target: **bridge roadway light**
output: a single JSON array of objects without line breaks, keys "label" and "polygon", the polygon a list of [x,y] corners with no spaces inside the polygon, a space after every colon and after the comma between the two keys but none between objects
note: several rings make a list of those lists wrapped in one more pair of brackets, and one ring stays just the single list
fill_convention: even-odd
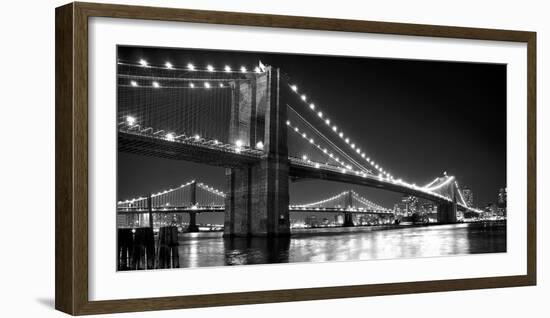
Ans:
[{"label": "bridge roadway light", "polygon": [[243,142],[240,140],[236,140],[235,145],[240,148],[241,147],[243,146]]},{"label": "bridge roadway light", "polygon": [[190,88],[194,88],[195,87],[194,83],[190,83],[189,86]]},{"label": "bridge roadway light", "polygon": [[129,126],[133,126],[135,124],[136,120],[136,118],[132,116],[127,116],[126,119],[126,121]]},{"label": "bridge roadway light", "polygon": [[200,141],[200,135],[196,134],[194,137],[195,141]]},{"label": "bridge roadway light", "polygon": [[154,88],[159,88],[160,86],[160,84],[156,81],[154,81],[153,80],[152,85]]},{"label": "bridge roadway light", "polygon": [[298,89],[296,85],[292,85],[291,88],[294,92],[297,92]]},{"label": "bridge roadway light", "polygon": [[261,73],[261,70],[258,66],[254,68],[255,73]]},{"label": "bridge roadway light", "polygon": [[222,88],[224,87],[224,84],[223,83],[219,83],[219,87]]},{"label": "bridge roadway light", "polygon": [[205,82],[204,85],[205,88],[210,88],[211,87],[210,84],[211,83]]},{"label": "bridge roadway light", "polygon": [[195,70],[195,66],[191,63],[188,63],[187,65],[187,69],[193,71]]},{"label": "bridge roadway light", "polygon": [[318,112],[318,115],[321,119],[323,117],[323,113],[322,112]]},{"label": "bridge roadway light", "polygon": [[241,70],[242,73],[246,73],[247,72],[247,68],[245,66],[241,66],[240,70]]},{"label": "bridge roadway light", "polygon": [[213,72],[214,71],[214,67],[211,65],[207,65],[207,69],[209,72]]},{"label": "bridge roadway light", "polygon": [[149,65],[147,61],[143,59],[141,59],[140,58],[139,63],[142,67],[147,67]]},{"label": "bridge roadway light", "polygon": [[169,69],[173,69],[173,66],[170,62],[166,62],[165,65],[166,68]]},{"label": "bridge roadway light", "polygon": [[137,87],[138,85],[136,81],[132,80],[130,83],[131,86],[133,87]]},{"label": "bridge roadway light", "polygon": [[262,141],[258,141],[256,144],[256,148],[262,150],[264,149],[264,145]]},{"label": "bridge roadway light", "polygon": [[169,133],[165,135],[165,136],[168,141],[174,141],[175,139],[175,137],[173,133]]},{"label": "bridge roadway light", "polygon": [[301,98],[304,102],[305,100],[306,102],[307,96],[303,94],[302,96],[301,94]]},{"label": "bridge roadway light", "polygon": [[231,72],[231,67],[228,65],[227,64],[224,68],[225,72]]},{"label": "bridge roadway light", "polygon": [[314,110],[315,108],[315,104],[313,103],[312,102],[309,106],[311,110]]}]

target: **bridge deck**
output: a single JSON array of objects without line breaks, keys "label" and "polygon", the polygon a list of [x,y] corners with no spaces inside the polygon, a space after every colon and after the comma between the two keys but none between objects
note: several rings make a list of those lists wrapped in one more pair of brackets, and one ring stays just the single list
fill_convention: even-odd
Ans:
[{"label": "bridge deck", "polygon": [[183,160],[223,167],[233,167],[247,165],[259,161],[263,153],[257,150],[248,149],[238,152],[221,144],[217,145],[204,142],[182,141],[171,141],[158,137],[125,131],[118,131],[118,149],[123,152],[179,160]]},{"label": "bridge deck", "polygon": [[[195,142],[187,140],[169,141],[163,138],[149,134],[146,135],[130,131],[119,130],[118,135],[119,151],[164,158],[189,161],[223,167],[237,167],[257,163],[263,155],[263,151],[252,149],[244,149],[240,153],[227,145],[219,144],[215,145],[206,141]],[[316,165],[298,158],[289,157],[289,176],[294,181],[302,179],[317,179],[355,184],[382,189],[399,193],[407,194],[439,203],[448,203],[449,199],[425,191],[420,188],[415,188],[372,175],[358,175],[354,173],[342,173],[341,169],[335,166],[323,165]]]},{"label": "bridge deck", "polygon": [[446,203],[449,201],[442,197],[417,189],[412,188],[405,185],[390,181],[386,179],[382,179],[372,175],[358,175],[350,173],[344,173],[337,167],[331,167],[326,165],[322,165],[316,167],[298,158],[290,158],[290,165],[289,176],[295,181],[301,179],[319,179],[331,181],[335,181],[354,184],[383,189],[390,191],[407,194],[440,203]]}]

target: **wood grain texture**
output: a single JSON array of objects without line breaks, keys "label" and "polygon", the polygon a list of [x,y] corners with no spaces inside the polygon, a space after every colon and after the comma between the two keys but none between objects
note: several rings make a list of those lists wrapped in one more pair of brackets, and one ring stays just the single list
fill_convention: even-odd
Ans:
[{"label": "wood grain texture", "polygon": [[[56,309],[75,315],[232,305],[400,294],[535,285],[536,281],[536,33],[533,32],[363,21],[194,10],[84,3],[76,2],[56,9]],[[520,42],[527,43],[528,79],[528,156],[527,253],[528,275],[500,277],[349,286],[187,296],[99,301],[88,301],[88,73],[88,17],[106,17],[272,27],[350,32],[357,32]]]},{"label": "wood grain texture", "polygon": [[536,33],[531,33],[528,41],[527,58],[527,117],[528,140],[527,143],[527,228],[527,256],[528,279],[532,285],[536,285],[537,260],[536,253],[536,235],[537,231],[536,220],[536,204],[537,200],[536,183],[537,178],[536,171],[536,162],[537,158],[536,145],[537,134],[536,115]]},{"label": "wood grain texture", "polygon": [[75,278],[74,271],[74,241],[73,206],[73,147],[72,143],[73,131],[72,127],[73,115],[73,51],[73,30],[72,26],[73,18],[73,5],[69,4],[56,9],[55,47],[56,51],[55,62],[56,75],[55,96],[55,118],[55,144],[56,148],[55,157],[55,189],[56,195],[55,206],[56,210],[55,219],[55,307],[60,310],[70,313],[74,312],[74,282]]}]

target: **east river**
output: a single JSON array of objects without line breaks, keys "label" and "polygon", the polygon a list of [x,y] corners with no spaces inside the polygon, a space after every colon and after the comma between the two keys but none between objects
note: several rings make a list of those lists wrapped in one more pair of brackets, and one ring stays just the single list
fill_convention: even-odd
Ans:
[{"label": "east river", "polygon": [[342,261],[429,257],[470,254],[506,252],[506,224],[502,223],[466,223],[447,225],[413,226],[401,226],[389,229],[369,227],[296,230],[290,238],[269,239],[265,238],[243,238],[225,239],[221,237],[221,233],[187,233],[179,235],[177,251],[178,263],[175,267],[187,268],[194,267],[278,263]]}]

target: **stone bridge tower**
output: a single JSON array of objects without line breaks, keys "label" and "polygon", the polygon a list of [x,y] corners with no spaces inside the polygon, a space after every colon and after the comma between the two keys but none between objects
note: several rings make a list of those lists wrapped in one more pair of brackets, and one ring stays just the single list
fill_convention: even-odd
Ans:
[{"label": "stone bridge tower", "polygon": [[457,219],[457,195],[458,197],[457,191],[460,191],[456,186],[455,182],[449,182],[449,185],[444,187],[442,190],[443,194],[451,198],[452,202],[438,203],[437,208],[437,219],[438,223],[456,223]]},{"label": "stone bridge tower", "polygon": [[267,66],[265,72],[248,74],[246,80],[239,80],[231,83],[233,91],[229,138],[229,142],[233,144],[240,143],[244,146],[263,150],[264,154],[259,162],[251,165],[226,169],[226,187],[224,237],[269,236],[284,236],[290,234],[289,205],[289,168],[287,138],[287,108],[281,97],[281,74],[279,69]]}]

